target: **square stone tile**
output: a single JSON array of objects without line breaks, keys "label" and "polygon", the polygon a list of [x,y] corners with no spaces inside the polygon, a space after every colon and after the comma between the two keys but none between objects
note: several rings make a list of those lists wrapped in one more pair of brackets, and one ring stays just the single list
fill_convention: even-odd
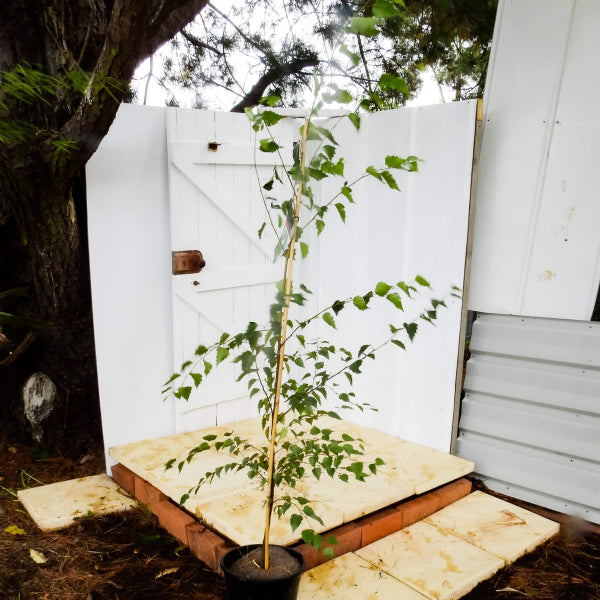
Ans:
[{"label": "square stone tile", "polygon": [[137,506],[137,502],[123,491],[105,474],[98,475],[31,488],[18,491],[18,498],[38,526],[44,531],[52,531],[70,526],[79,518],[84,516],[99,515],[126,510]]},{"label": "square stone tile", "polygon": [[414,487],[414,494],[419,495],[473,472],[475,466],[471,461],[414,443],[398,440],[395,444],[384,448],[378,451],[377,455],[385,461],[385,465],[380,468],[382,472],[398,480],[412,483]]},{"label": "square stone tile", "polygon": [[[239,545],[261,543],[264,536],[265,504],[265,491],[256,487],[244,489],[212,501],[197,503],[195,515],[210,527],[218,531]],[[274,514],[271,523],[271,543],[282,545],[288,545],[301,540],[301,530],[309,528],[318,533],[334,528],[344,523],[343,513],[330,505],[314,502],[310,504],[315,512],[324,522],[324,527],[315,521],[304,520],[293,533],[289,524],[289,517],[296,512],[300,512],[292,507],[280,521]],[[282,485],[279,489],[279,494],[297,494],[293,491]]]},{"label": "square stone tile", "polygon": [[503,560],[431,525],[419,521],[411,526],[388,536],[355,552],[360,556],[378,568],[432,600],[455,600],[461,597],[504,566]]},{"label": "square stone tile", "polygon": [[429,517],[424,521],[444,531],[451,533],[486,551],[499,557],[510,563],[547,540],[559,531],[559,524],[529,511],[482,492],[476,491]]},{"label": "square stone tile", "polygon": [[328,428],[339,434],[345,433],[362,442],[366,453],[373,454],[377,454],[377,450],[396,444],[401,440],[389,434],[348,421],[335,419],[327,416],[323,416],[317,421],[316,425],[321,428]]},{"label": "square stone tile", "polygon": [[348,553],[325,563],[304,573],[301,580],[299,589],[298,600],[425,600],[425,597],[353,553]]},{"label": "square stone tile", "polygon": [[[356,480],[353,475],[349,474],[349,481],[346,483],[340,480],[337,475],[332,478],[325,474],[318,480],[312,475],[307,476],[297,485],[297,491],[303,496],[310,500],[316,500],[320,503],[330,505],[343,513],[344,522],[348,522],[386,507],[414,494],[414,486],[411,482],[407,482],[390,476],[378,470],[378,474],[372,474],[363,482]],[[364,457],[360,459],[368,462],[368,458]]]}]

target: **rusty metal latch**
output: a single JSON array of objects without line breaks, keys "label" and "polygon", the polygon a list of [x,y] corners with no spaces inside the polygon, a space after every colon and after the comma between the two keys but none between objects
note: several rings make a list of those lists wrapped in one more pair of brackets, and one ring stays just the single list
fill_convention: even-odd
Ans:
[{"label": "rusty metal latch", "polygon": [[190,274],[199,273],[206,264],[201,252],[197,250],[188,250],[184,251],[172,251],[172,271],[173,275]]}]

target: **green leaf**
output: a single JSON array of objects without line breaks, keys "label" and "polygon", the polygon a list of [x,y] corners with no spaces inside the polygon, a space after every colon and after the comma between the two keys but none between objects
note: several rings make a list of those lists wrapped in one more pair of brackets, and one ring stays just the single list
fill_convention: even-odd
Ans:
[{"label": "green leaf", "polygon": [[372,8],[372,12],[374,16],[383,18],[387,17],[391,17],[397,15],[399,11],[395,3],[389,0],[375,0]]},{"label": "green leaf", "polygon": [[399,340],[393,339],[390,341],[397,346],[403,349],[406,349],[405,345]]},{"label": "green leaf", "polygon": [[196,348],[195,353],[198,356],[200,356],[206,353],[208,350],[205,345],[200,345]]},{"label": "green leaf", "polygon": [[322,232],[325,226],[325,224],[323,220],[317,219],[316,221],[316,225],[317,233],[320,235]]},{"label": "green leaf", "polygon": [[400,77],[394,75],[389,73],[385,73],[380,76],[379,83],[380,88],[384,91],[393,90],[398,91],[407,96],[411,95],[407,84],[405,80]]},{"label": "green leaf", "polygon": [[349,31],[355,34],[370,37],[378,35],[379,31],[377,27],[379,20],[377,17],[357,17],[355,16],[350,19]]},{"label": "green leaf", "polygon": [[430,286],[429,282],[419,275],[418,274],[415,278],[415,281],[420,285],[424,287],[430,287]]},{"label": "green leaf", "polygon": [[261,239],[266,225],[266,222],[263,222],[263,223],[258,231],[258,238]]},{"label": "green leaf", "polygon": [[395,179],[392,174],[388,171],[387,170],[383,170],[380,174],[383,179],[391,189],[398,190],[399,190],[399,188]]},{"label": "green leaf", "polygon": [[263,97],[259,100],[259,104],[265,106],[274,107],[281,99],[281,97],[275,94],[264,97]]},{"label": "green leaf", "polygon": [[295,531],[301,523],[303,519],[302,515],[297,514],[293,514],[290,518],[290,525],[292,529],[292,531]]},{"label": "green leaf", "polygon": [[204,371],[205,375],[208,375],[212,369],[212,364],[209,362],[205,360],[203,361],[204,367]]},{"label": "green leaf", "polygon": [[339,214],[342,221],[345,222],[346,218],[346,214],[344,205],[341,203],[336,203],[335,206]]},{"label": "green leaf", "polygon": [[348,91],[344,89],[340,89],[338,90],[337,90],[334,96],[334,100],[337,102],[346,104],[352,102],[353,98],[352,94]]},{"label": "green leaf", "polygon": [[182,399],[188,400],[192,390],[192,387],[188,386],[184,386],[179,388],[178,389],[175,393],[174,391],[174,396],[179,399],[184,398]]},{"label": "green leaf", "polygon": [[395,292],[388,294],[386,297],[394,306],[400,310],[403,310],[403,306],[402,304],[401,297],[396,293]]},{"label": "green leaf", "polygon": [[171,468],[176,461],[176,459],[174,458],[172,458],[165,463],[165,471]]},{"label": "green leaf", "polygon": [[311,529],[305,529],[307,530],[303,530],[301,534],[303,541],[307,544],[311,545],[313,540],[315,536],[314,531]]},{"label": "green leaf", "polygon": [[264,139],[260,139],[259,148],[262,152],[271,153],[276,151],[279,149],[279,145],[273,139],[268,138]]},{"label": "green leaf", "polygon": [[406,159],[393,155],[388,155],[385,159],[385,163],[388,168],[402,169],[406,163]]},{"label": "green leaf", "polygon": [[216,358],[216,363],[219,364],[225,360],[229,355],[230,351],[229,348],[224,347],[220,347],[217,349]]},{"label": "green leaf", "polygon": [[202,375],[198,373],[190,373],[191,376],[194,382],[195,387],[197,388],[200,384],[202,381]]},{"label": "green leaf", "polygon": [[314,511],[311,506],[307,505],[305,505],[302,510],[303,510],[304,514],[320,523],[322,525],[323,525],[323,521],[322,520]]},{"label": "green leaf", "polygon": [[357,130],[359,130],[360,129],[361,119],[360,115],[356,113],[351,113],[347,115],[349,120],[350,120]]},{"label": "green leaf", "polygon": [[302,242],[300,242],[301,255],[303,259],[307,257],[309,251],[309,247],[306,243]]},{"label": "green leaf", "polygon": [[382,181],[382,177],[379,171],[373,166],[370,166],[366,168],[366,173],[374,177],[380,181]]},{"label": "green leaf", "polygon": [[378,296],[382,297],[384,296],[388,293],[392,286],[391,286],[384,282],[378,282],[375,288],[375,292]]},{"label": "green leaf", "polygon": [[266,110],[262,112],[262,117],[265,124],[269,126],[275,124],[286,117],[277,113],[273,111]]},{"label": "green leaf", "polygon": [[334,557],[334,550],[331,546],[327,546],[323,551],[323,554],[327,559],[332,560]]},{"label": "green leaf", "polygon": [[349,366],[350,371],[351,371],[356,374],[361,373],[360,368],[362,364],[362,360],[357,360],[352,363]]},{"label": "green leaf", "polygon": [[342,43],[340,46],[340,52],[349,58],[353,66],[357,66],[359,64],[360,58],[359,54],[352,52],[346,45]]},{"label": "green leaf", "polygon": [[340,193],[346,197],[349,201],[351,203],[355,202],[354,201],[351,188],[347,186],[342,186],[341,190],[340,188]]},{"label": "green leaf", "polygon": [[404,327],[410,339],[412,342],[416,334],[418,327],[419,326],[415,323],[404,323]]},{"label": "green leaf", "polygon": [[362,296],[355,296],[353,299],[353,303],[355,307],[362,311],[367,309],[368,308],[367,304]]},{"label": "green leaf", "polygon": [[328,312],[326,312],[322,317],[325,322],[329,325],[335,329],[337,328],[335,322],[334,317]]}]

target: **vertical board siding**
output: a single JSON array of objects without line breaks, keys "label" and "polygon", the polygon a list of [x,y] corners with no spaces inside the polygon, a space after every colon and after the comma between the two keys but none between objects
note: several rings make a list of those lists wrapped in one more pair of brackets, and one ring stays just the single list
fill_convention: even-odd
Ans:
[{"label": "vertical board siding", "polygon": [[472,354],[467,366],[457,448],[458,455],[475,462],[476,471],[493,488],[553,509],[571,513],[600,523],[600,323],[592,323],[497,315],[480,315],[474,323],[470,347]]},{"label": "vertical board siding", "polygon": [[172,400],[162,401],[161,388],[172,372],[172,330],[170,281],[171,263],[168,222],[169,218],[165,109],[122,104],[110,131],[86,166],[89,254],[96,356],[103,433],[107,468],[115,462],[108,455],[108,447],[167,434],[174,430],[174,409]]},{"label": "vertical board siding", "polygon": [[600,19],[600,4],[594,0],[502,0],[499,6],[484,100],[484,127],[478,179],[477,201],[469,308],[481,312],[585,320],[590,319],[600,280],[600,237],[597,232],[600,219],[600,204],[597,197],[600,180],[595,158],[600,154],[600,115],[593,100],[600,95],[600,80],[596,64],[600,46],[597,25]]},{"label": "vertical board siding", "polygon": [[[359,132],[346,120],[336,127],[335,134],[343,155],[349,156],[345,177],[350,181],[369,165],[383,167],[387,155],[405,156],[416,155],[420,160],[418,173],[394,172],[400,193],[369,177],[355,190],[356,204],[348,207],[345,225],[334,215],[329,219],[319,246],[320,274],[319,293],[322,307],[336,299],[364,293],[378,282],[411,281],[418,273],[429,280],[434,288],[433,297],[446,297],[448,308],[440,310],[435,327],[418,318],[425,305],[427,293],[419,294],[415,302],[405,301],[405,313],[399,313],[387,300],[374,298],[369,311],[360,315],[348,310],[338,316],[338,332],[322,324],[321,333],[326,340],[334,337],[343,346],[356,349],[363,343],[377,344],[389,336],[388,324],[419,321],[419,331],[412,344],[408,339],[406,353],[393,346],[382,349],[376,361],[364,365],[364,375],[357,379],[353,389],[358,398],[377,407],[377,412],[352,412],[344,417],[446,452],[450,449],[462,303],[448,295],[452,285],[463,288],[469,211],[472,163],[477,101],[469,101],[422,107],[401,109],[365,115]],[[323,185],[322,199],[328,199],[328,185]]]}]

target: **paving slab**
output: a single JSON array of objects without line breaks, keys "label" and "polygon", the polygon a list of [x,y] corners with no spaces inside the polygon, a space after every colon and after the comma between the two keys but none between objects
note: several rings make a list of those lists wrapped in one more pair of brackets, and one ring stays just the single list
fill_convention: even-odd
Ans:
[{"label": "paving slab", "polygon": [[446,533],[427,523],[419,522],[356,551],[357,554],[383,571],[409,586],[431,600],[456,600],[464,595],[482,581],[488,578],[505,565],[504,561],[450,534]]},{"label": "paving slab", "polygon": [[114,481],[104,474],[70,480],[18,491],[18,498],[40,529],[44,531],[52,531],[67,527],[76,522],[77,518],[94,515],[101,515],[124,510],[137,506],[137,502],[123,491]]},{"label": "paving slab", "polygon": [[426,600],[426,597],[389,575],[383,572],[377,567],[353,553],[348,553],[321,565],[303,574],[299,587],[298,600]]},{"label": "paving slab", "polygon": [[[227,496],[223,496],[215,500],[197,504],[195,515],[210,527],[239,545],[258,543],[262,541],[264,534],[265,492],[261,489],[254,487],[243,489]],[[301,529],[311,528],[317,531],[324,531],[323,527],[316,521],[305,522],[293,532],[286,518],[278,520],[275,516],[271,522],[271,529],[270,534],[272,543],[280,545],[289,545],[301,540]],[[331,529],[345,523],[343,513],[331,504],[315,502],[310,505],[326,525],[326,529]],[[281,494],[296,494],[293,490],[281,485],[279,489]]]},{"label": "paving slab", "polygon": [[426,523],[433,525],[439,529],[452,534],[510,563],[547,540],[559,531],[559,524],[529,511],[480,491],[476,491],[425,519]]},{"label": "paving slab", "polygon": [[395,479],[406,482],[410,482],[414,487],[413,493],[417,495],[424,493],[451,481],[472,473],[474,469],[474,463],[453,455],[410,442],[400,441],[394,445],[386,447],[377,451],[378,456],[384,460],[385,464],[380,468],[382,473],[387,474]]}]

